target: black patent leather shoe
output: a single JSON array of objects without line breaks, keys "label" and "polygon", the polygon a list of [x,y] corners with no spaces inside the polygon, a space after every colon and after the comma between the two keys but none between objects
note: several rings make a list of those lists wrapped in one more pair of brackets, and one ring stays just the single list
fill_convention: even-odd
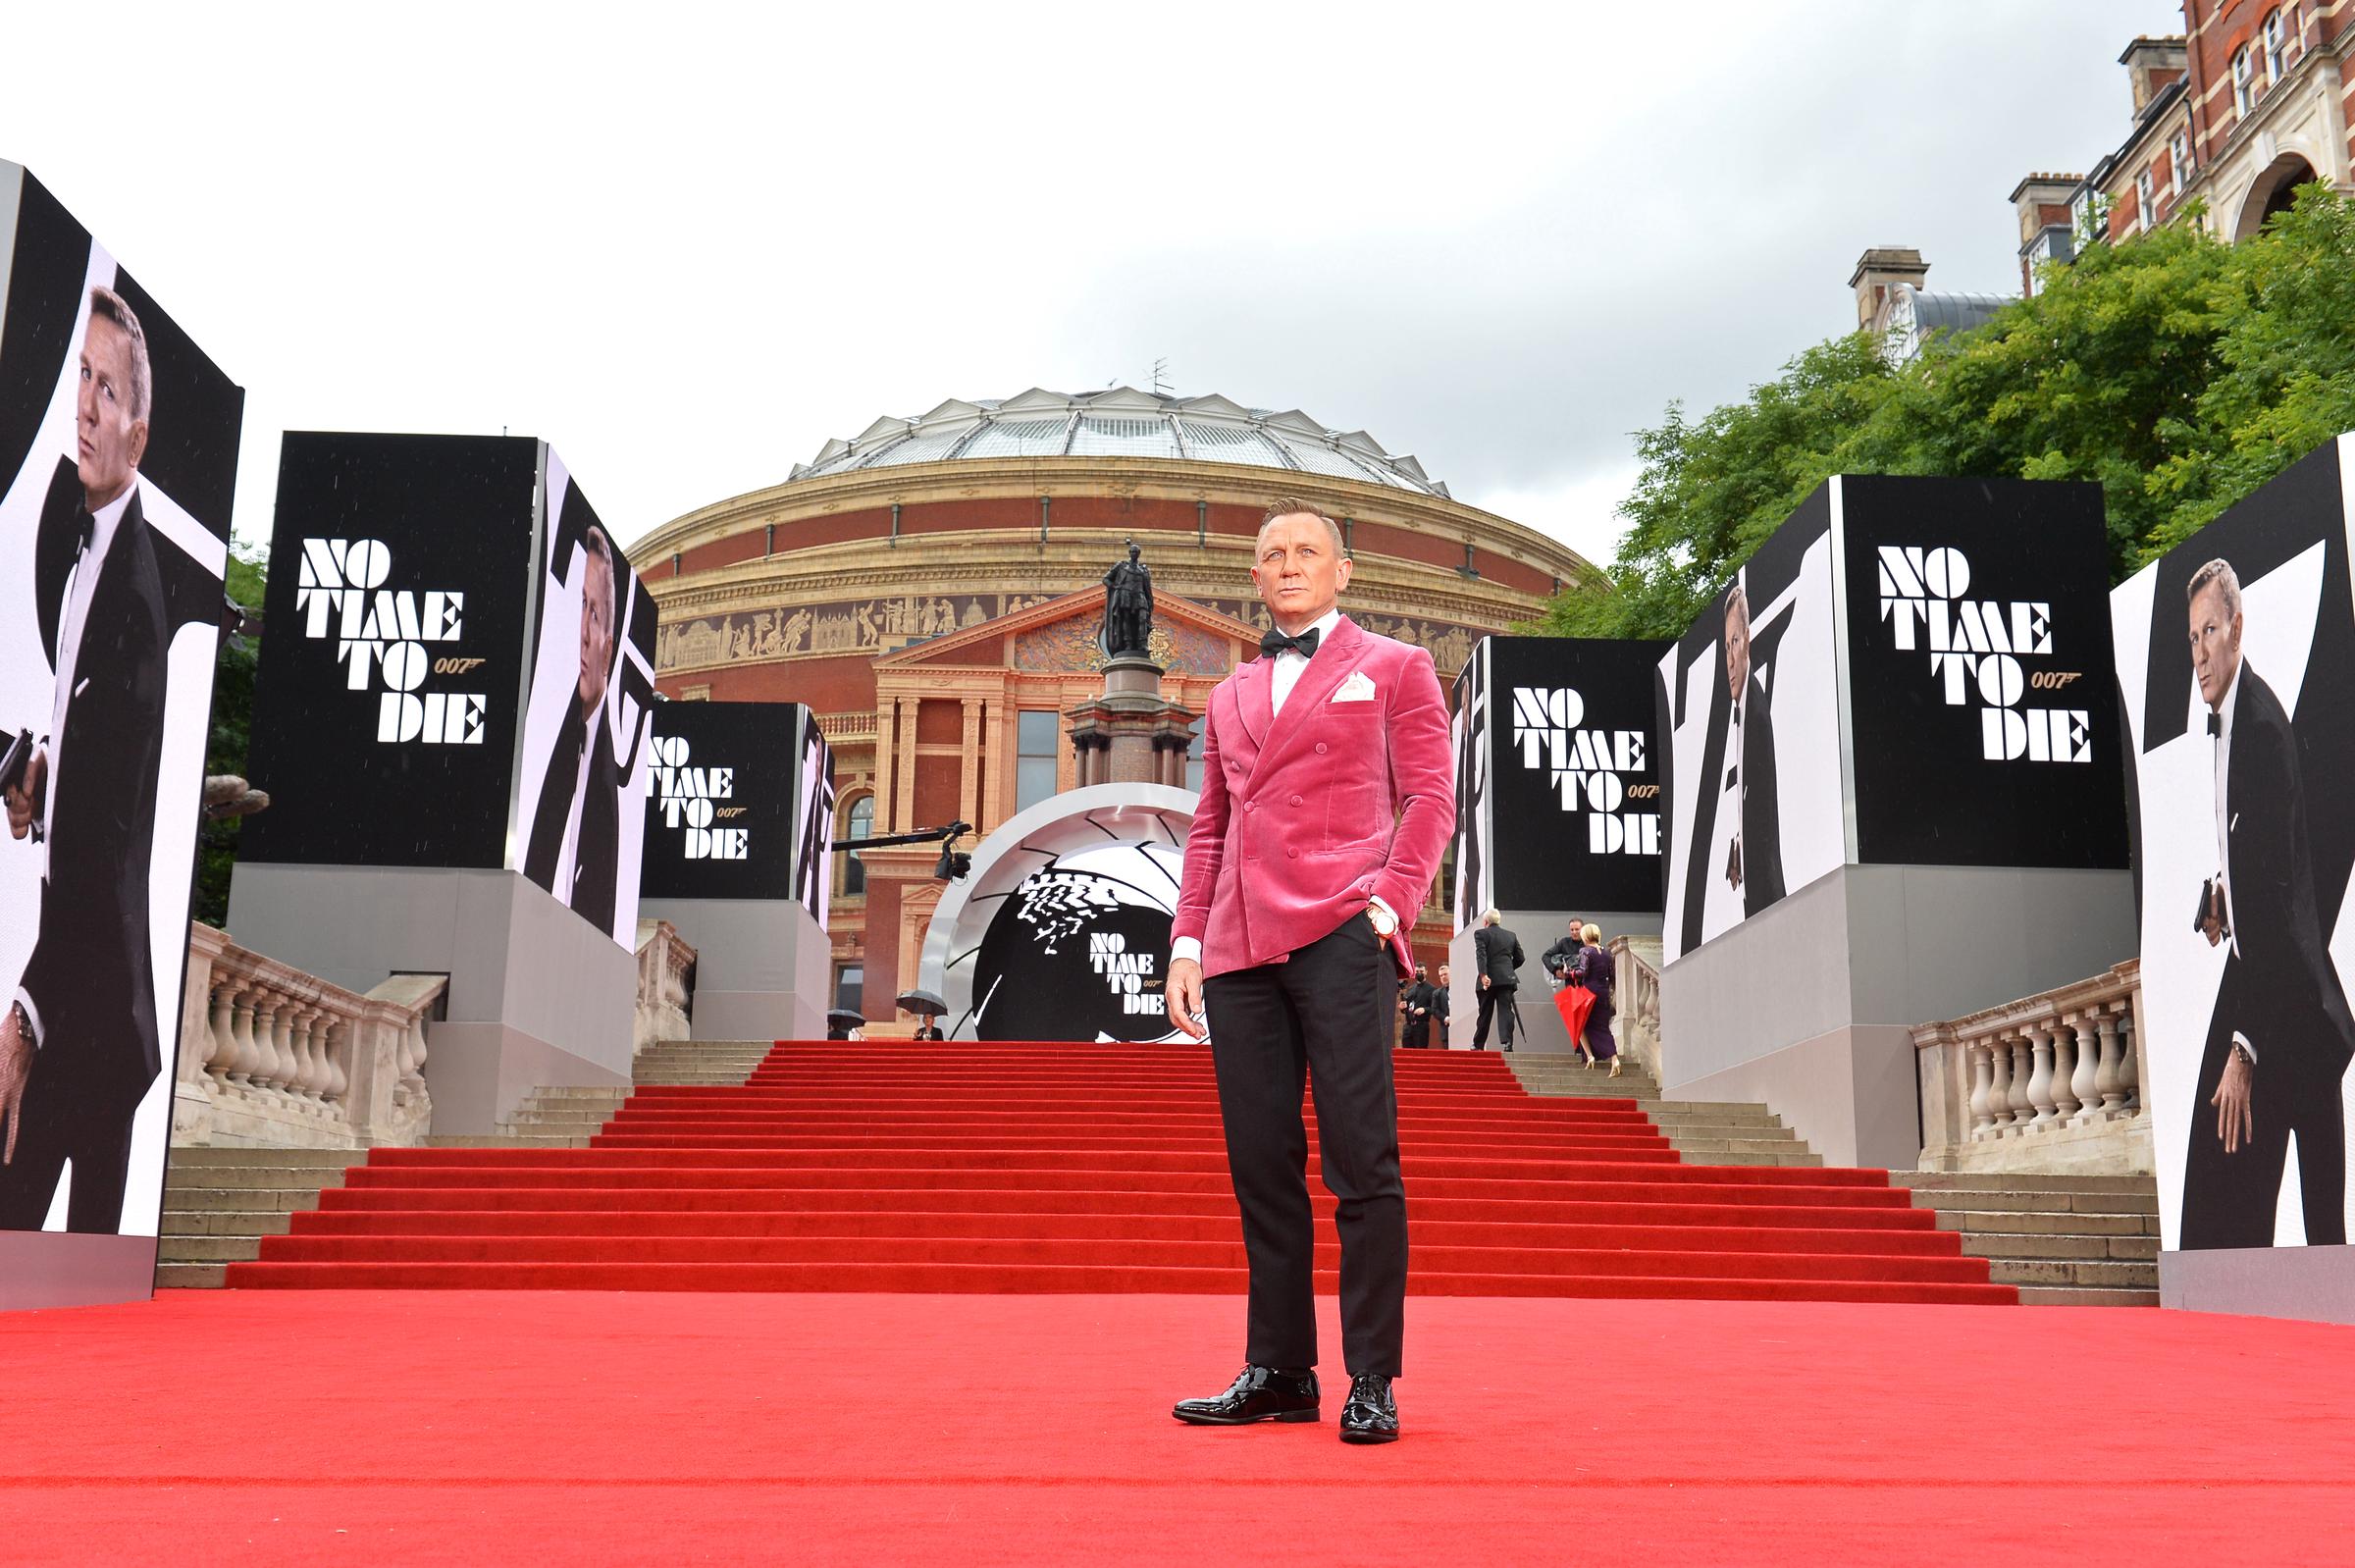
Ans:
[{"label": "black patent leather shoe", "polygon": [[1296,1423],[1320,1420],[1320,1387],[1314,1371],[1284,1371],[1248,1364],[1227,1392],[1216,1397],[1178,1401],[1172,1414],[1182,1423],[1204,1425],[1239,1425],[1265,1421]]},{"label": "black patent leather shoe", "polygon": [[1344,1442],[1361,1444],[1384,1443],[1398,1440],[1399,1429],[1389,1378],[1375,1374],[1361,1374],[1353,1379],[1349,1395],[1340,1419],[1339,1434]]}]

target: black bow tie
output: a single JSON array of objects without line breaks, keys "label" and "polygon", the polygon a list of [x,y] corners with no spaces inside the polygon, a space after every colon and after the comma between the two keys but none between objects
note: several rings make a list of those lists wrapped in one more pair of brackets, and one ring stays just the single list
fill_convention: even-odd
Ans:
[{"label": "black bow tie", "polygon": [[2208,735],[2212,737],[2221,737],[2222,731],[2222,723],[2221,714],[2213,710],[2207,715],[2206,726]]},{"label": "black bow tie", "polygon": [[85,507],[77,507],[76,519],[77,556],[88,549],[94,541],[95,516]]},{"label": "black bow tie", "polygon": [[1295,636],[1286,636],[1279,630],[1271,629],[1263,635],[1260,646],[1263,654],[1271,658],[1287,650],[1296,652],[1304,658],[1313,658],[1321,639],[1321,630],[1313,626]]}]

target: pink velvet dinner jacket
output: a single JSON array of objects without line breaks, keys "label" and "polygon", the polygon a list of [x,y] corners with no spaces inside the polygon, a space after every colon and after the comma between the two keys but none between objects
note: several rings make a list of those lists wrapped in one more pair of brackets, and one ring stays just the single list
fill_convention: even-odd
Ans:
[{"label": "pink velvet dinner jacket", "polygon": [[1429,653],[1365,631],[1343,615],[1310,660],[1278,714],[1271,702],[1272,657],[1243,663],[1213,691],[1206,721],[1203,785],[1184,855],[1181,888],[1171,935],[1201,940],[1206,977],[1280,961],[1362,914],[1377,895],[1400,917],[1400,928],[1390,944],[1403,976],[1413,972],[1407,931],[1427,897],[1455,821],[1448,713]]}]

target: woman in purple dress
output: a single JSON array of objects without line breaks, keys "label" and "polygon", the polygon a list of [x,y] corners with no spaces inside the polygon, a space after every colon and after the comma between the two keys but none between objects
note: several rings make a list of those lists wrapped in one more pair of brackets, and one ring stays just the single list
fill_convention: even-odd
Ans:
[{"label": "woman in purple dress", "polygon": [[1614,1013],[1615,964],[1608,950],[1601,946],[1599,927],[1588,922],[1580,932],[1583,944],[1571,965],[1572,979],[1593,993],[1596,998],[1586,1025],[1584,1041],[1593,1061],[1609,1061],[1611,1076],[1620,1075],[1621,1070],[1615,1039],[1610,1026]]}]

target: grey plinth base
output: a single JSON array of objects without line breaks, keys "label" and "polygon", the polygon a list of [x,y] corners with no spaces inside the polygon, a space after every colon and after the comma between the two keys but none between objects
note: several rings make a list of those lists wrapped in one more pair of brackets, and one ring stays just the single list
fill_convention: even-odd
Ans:
[{"label": "grey plinth base", "polygon": [[830,940],[805,907],[790,900],[641,899],[640,918],[668,920],[697,952],[695,985],[691,1008],[691,1037],[701,1040],[823,1039],[831,976]]},{"label": "grey plinth base", "polygon": [[2162,1306],[2177,1309],[2355,1324],[2355,1245],[2163,1251],[2159,1263]]},{"label": "grey plinth base", "polygon": [[[1519,1025],[1514,1048],[1539,1053],[1568,1053],[1574,1049],[1554,1003],[1554,991],[1540,959],[1544,950],[1566,934],[1571,913],[1602,929],[1604,945],[1619,935],[1658,935],[1662,918],[1657,913],[1500,910],[1501,924],[1521,939],[1527,963],[1518,973]],[[1477,924],[1458,933],[1449,943],[1450,994],[1449,1048],[1470,1049],[1477,1026],[1479,998],[1474,943]],[[1493,1022],[1489,1049],[1500,1046]]]},{"label": "grey plinth base", "polygon": [[445,1019],[428,1025],[425,1076],[433,1102],[432,1131],[442,1135],[490,1133],[538,1086],[617,1086],[629,1083],[637,970],[635,957],[518,873],[470,869],[302,866],[239,863],[233,873],[229,927],[240,944],[339,985],[363,992],[395,973],[448,974]]},{"label": "grey plinth base", "polygon": [[1831,1164],[1911,1168],[1919,1158],[1920,1134],[1910,1025],[1966,1014],[2095,974],[2134,954],[2137,946],[2129,872],[2016,868],[1848,866],[1810,884],[1666,967],[1661,978],[1661,1090],[1669,1098],[1763,1101]]},{"label": "grey plinth base", "polygon": [[0,1231],[0,1311],[79,1306],[147,1299],[153,1292],[158,1242],[153,1236],[74,1234],[65,1232]]}]

